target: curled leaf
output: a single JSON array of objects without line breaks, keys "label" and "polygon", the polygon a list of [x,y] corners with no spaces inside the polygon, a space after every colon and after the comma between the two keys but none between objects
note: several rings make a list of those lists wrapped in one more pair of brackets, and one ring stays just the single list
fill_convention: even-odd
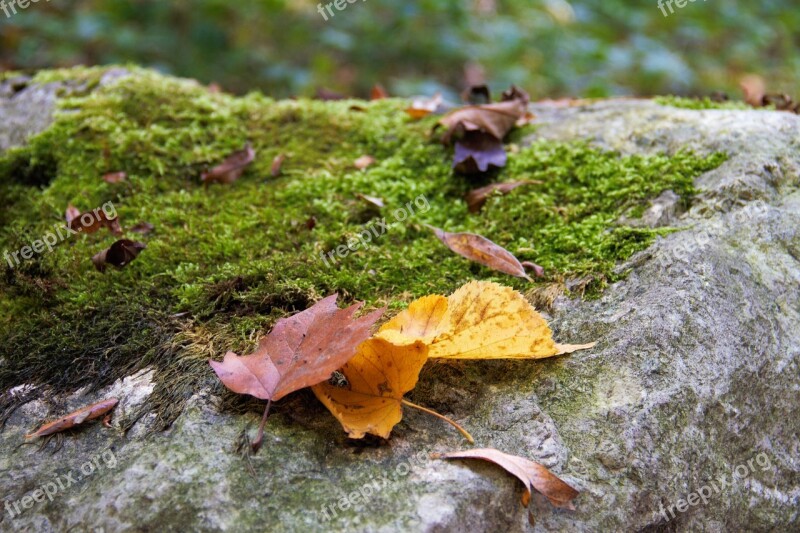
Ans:
[{"label": "curled leaf", "polygon": [[272,177],[276,177],[280,176],[281,172],[282,166],[286,158],[286,155],[282,153],[275,157],[272,162],[270,172]]},{"label": "curled leaf", "polygon": [[528,261],[525,261],[521,263],[524,268],[533,270],[536,277],[542,277],[544,274],[544,268],[532,262]]},{"label": "curled leaf", "polygon": [[438,239],[454,252],[466,258],[498,271],[532,281],[517,258],[507,250],[480,235],[469,233],[450,233],[434,227],[428,226],[434,232]]},{"label": "curled leaf", "polygon": [[354,165],[358,170],[363,170],[370,166],[376,162],[375,158],[368,155],[364,155],[355,160]]},{"label": "curled leaf", "polygon": [[96,209],[92,212],[81,213],[78,209],[71,204],[69,204],[65,214],[66,223],[69,228],[76,232],[88,234],[92,234],[104,227],[108,228],[111,233],[118,236],[124,234],[120,225],[118,216],[110,217],[101,209]]},{"label": "curled leaf", "polygon": [[456,171],[466,174],[475,174],[488,171],[490,165],[499,168],[505,167],[507,155],[501,141],[489,134],[481,131],[468,131],[455,144],[453,167]]},{"label": "curled leaf", "polygon": [[382,208],[385,206],[384,201],[380,198],[359,193],[355,196],[368,204],[374,207],[378,208]]},{"label": "curled leaf", "polygon": [[214,167],[201,175],[201,181],[205,183],[213,183],[215,182],[229,184],[235,182],[242,174],[248,165],[251,164],[255,157],[255,152],[248,142],[243,149],[232,153],[220,164]]},{"label": "curled leaf", "polygon": [[375,84],[371,90],[370,96],[370,100],[376,100],[388,98],[389,94],[381,84]]},{"label": "curled leaf", "polygon": [[118,398],[109,398],[82,408],[71,413],[57,420],[45,424],[32,433],[27,435],[26,438],[34,438],[41,437],[64,431],[73,427],[81,424],[86,421],[95,419],[104,415],[116,406],[118,402]]},{"label": "curled leaf", "polygon": [[470,191],[465,197],[469,211],[473,213],[480,211],[490,196],[496,193],[503,194],[507,194],[520,186],[536,184],[542,184],[542,182],[537,180],[524,180],[519,181],[499,183],[495,183]]},{"label": "curled leaf", "polygon": [[136,258],[142,250],[146,248],[145,244],[127,239],[121,239],[112,244],[109,248],[99,253],[92,257],[93,262],[98,271],[104,272],[107,265],[111,265],[121,269]]},{"label": "curled leaf", "polygon": [[110,184],[117,184],[122,182],[127,179],[127,174],[121,171],[119,172],[114,172],[103,175],[102,179],[106,182]]},{"label": "curled leaf", "polygon": [[411,118],[417,120],[434,113],[442,112],[443,107],[443,99],[440,93],[436,93],[433,98],[422,98],[414,99],[409,107],[405,111]]},{"label": "curled leaf", "polygon": [[516,122],[526,114],[528,106],[522,101],[517,99],[504,102],[474,106],[466,106],[453,111],[442,118],[439,123],[447,128],[443,138],[444,143],[450,144],[454,137],[461,137],[465,131],[482,131],[489,134],[498,140],[502,140],[514,126]]}]

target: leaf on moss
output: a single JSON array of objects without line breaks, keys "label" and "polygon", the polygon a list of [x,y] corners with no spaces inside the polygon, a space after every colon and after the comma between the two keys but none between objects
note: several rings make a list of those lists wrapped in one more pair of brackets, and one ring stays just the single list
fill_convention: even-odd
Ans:
[{"label": "leaf on moss", "polygon": [[397,344],[420,341],[430,345],[436,338],[447,330],[447,322],[443,321],[448,307],[448,299],[439,295],[430,295],[415,300],[403,311],[381,326],[376,336]]},{"label": "leaf on moss", "polygon": [[444,108],[443,99],[440,93],[436,93],[433,98],[420,98],[414,99],[409,107],[404,110],[412,119],[418,120],[427,116],[433,113],[440,113]]},{"label": "leaf on moss", "polygon": [[121,171],[117,172],[108,173],[102,176],[103,181],[110,184],[117,184],[122,182],[127,179],[127,174]]},{"label": "leaf on moss", "polygon": [[247,167],[252,163],[255,158],[255,152],[249,143],[244,148],[231,154],[220,164],[208,171],[201,174],[201,181],[204,183],[222,183],[229,184],[235,182],[242,174]]},{"label": "leaf on moss", "polygon": [[88,234],[92,234],[98,231],[104,227],[109,229],[112,234],[119,236],[124,234],[120,225],[118,216],[111,218],[101,209],[96,209],[92,212],[81,213],[78,209],[71,204],[69,204],[65,214],[67,225],[71,229],[76,232]]},{"label": "leaf on moss", "polygon": [[473,213],[479,212],[490,196],[496,193],[504,195],[521,186],[537,184],[542,184],[543,182],[536,180],[524,180],[518,181],[499,183],[495,183],[470,191],[465,197],[469,211]]},{"label": "leaf on moss", "polygon": [[286,154],[281,153],[274,158],[271,165],[270,173],[272,177],[277,177],[281,175],[282,170],[282,166],[286,158]]},{"label": "leaf on moss", "polygon": [[516,477],[524,484],[526,490],[521,501],[526,508],[530,501],[532,488],[536,490],[545,496],[556,507],[574,510],[575,508],[572,502],[580,493],[542,465],[525,458],[508,454],[492,448],[483,448],[449,453],[435,456],[444,459],[478,459],[494,463]]},{"label": "leaf on moss", "polygon": [[41,437],[64,431],[81,424],[86,421],[92,420],[103,416],[116,406],[118,402],[118,398],[110,398],[82,408],[75,411],[55,421],[44,424],[31,434],[26,435],[26,438],[34,438]]},{"label": "leaf on moss", "polygon": [[438,123],[446,128],[443,140],[446,144],[450,144],[455,139],[462,137],[465,132],[474,131],[481,131],[489,134],[498,140],[502,140],[513,127],[520,118],[524,117],[527,111],[527,106],[522,100],[516,99],[503,102],[474,106],[467,106],[454,110],[442,118]]},{"label": "leaf on moss", "polygon": [[108,249],[102,251],[92,257],[92,261],[98,271],[104,272],[107,265],[111,265],[120,268],[124,267],[136,258],[142,250],[146,248],[146,244],[126,239],[121,239],[112,244]]},{"label": "leaf on moss", "polygon": [[150,233],[155,229],[154,225],[148,222],[140,222],[135,225],[128,230],[131,232],[146,235]]},{"label": "leaf on moss", "polygon": [[507,250],[480,235],[469,233],[450,233],[434,227],[428,226],[434,233],[438,239],[454,252],[466,258],[498,271],[532,281],[517,258]]},{"label": "leaf on moss", "polygon": [[370,96],[370,100],[377,100],[384,99],[389,97],[389,95],[385,88],[380,84],[375,84],[371,90]]},{"label": "leaf on moss", "polygon": [[464,174],[473,174],[487,172],[490,166],[498,168],[504,167],[507,161],[507,155],[501,141],[482,131],[467,131],[464,136],[455,142],[453,166],[455,170]]},{"label": "leaf on moss", "polygon": [[363,155],[354,161],[354,165],[358,170],[363,170],[370,166],[376,162],[375,158],[368,155]]}]

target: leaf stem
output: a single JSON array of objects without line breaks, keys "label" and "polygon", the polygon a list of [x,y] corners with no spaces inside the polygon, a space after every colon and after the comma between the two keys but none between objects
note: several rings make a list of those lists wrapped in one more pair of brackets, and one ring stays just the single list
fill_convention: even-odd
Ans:
[{"label": "leaf stem", "polygon": [[441,419],[452,425],[454,427],[467,439],[470,444],[474,444],[474,439],[464,428],[454,421],[432,410],[413,403],[405,399],[401,399],[401,403],[410,407],[417,409]]},{"label": "leaf stem", "polygon": [[258,452],[263,442],[263,436],[265,424],[267,420],[272,400],[268,398],[268,402],[267,404],[259,426],[257,435],[255,440],[251,442],[251,448],[254,454]]}]

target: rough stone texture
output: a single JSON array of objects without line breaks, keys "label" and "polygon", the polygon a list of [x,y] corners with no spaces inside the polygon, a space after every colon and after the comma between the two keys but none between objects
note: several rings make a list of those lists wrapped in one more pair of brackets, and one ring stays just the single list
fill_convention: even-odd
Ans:
[{"label": "rough stone texture", "polygon": [[[666,194],[655,204],[647,223],[662,225],[665,218],[684,227],[619,267],[631,273],[595,301],[557,299],[551,318],[559,342],[600,341],[595,349],[544,362],[481,362],[482,382],[466,382],[462,364],[434,365],[426,370],[415,394],[428,405],[451,407],[449,414],[472,430],[478,444],[537,459],[582,491],[575,512],[551,508],[539,495],[533,498],[534,528],[519,502],[520,484],[488,464],[432,460],[427,454],[463,448],[466,444],[449,427],[421,413],[408,412],[387,447],[360,447],[347,442],[337,422],[304,391],[278,404],[261,453],[247,461],[234,452],[243,430],[255,426],[258,414],[239,415],[218,409],[218,398],[198,394],[170,431],[147,437],[150,418],[144,417],[126,436],[98,424],[39,451],[35,445],[20,446],[24,435],[46,416],[48,406],[37,400],[17,409],[0,435],[0,494],[10,505],[56,478],[72,474],[76,481],[13,518],[3,509],[0,530],[271,531],[665,531],[790,530],[800,522],[800,232],[800,117],[786,113],[758,111],[694,111],[662,107],[646,101],[619,100],[576,106],[534,106],[541,127],[533,137],[562,140],[587,139],[600,146],[629,153],[726,151],[730,161],[697,179],[703,194],[687,213],[676,213]],[[30,87],[9,97],[1,95],[0,149],[21,139],[12,129],[28,121],[34,131],[46,126],[47,118],[29,118],[28,103],[51,102],[44,88]],[[122,399],[120,410],[131,409],[148,395],[150,376],[146,373],[128,378],[99,393],[58,399],[64,411],[113,395]],[[360,489],[352,507],[325,521],[319,510]],[[668,509],[687,499],[695,504],[671,517]],[[85,463],[95,459],[94,473],[82,475]]]}]

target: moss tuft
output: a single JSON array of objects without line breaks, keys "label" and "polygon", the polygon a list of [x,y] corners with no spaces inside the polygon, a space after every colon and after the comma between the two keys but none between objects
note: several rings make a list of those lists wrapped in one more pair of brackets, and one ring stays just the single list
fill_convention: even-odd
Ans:
[{"label": "moss tuft", "polygon": [[[675,96],[661,96],[654,98],[654,102],[660,105],[693,110],[709,110],[713,109],[720,110],[753,110],[754,108],[742,101],[728,101],[720,102],[711,100],[709,97],[698,98],[694,98]],[[758,108],[761,109],[769,109],[767,108]]]}]

